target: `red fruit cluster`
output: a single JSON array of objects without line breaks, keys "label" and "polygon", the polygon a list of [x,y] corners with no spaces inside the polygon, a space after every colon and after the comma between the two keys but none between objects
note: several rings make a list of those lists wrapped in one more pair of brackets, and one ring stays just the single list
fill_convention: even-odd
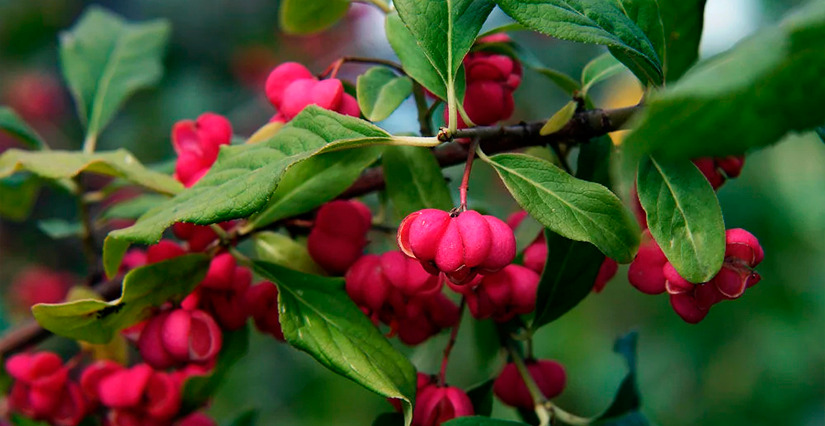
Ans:
[{"label": "red fruit cluster", "polygon": [[316,263],[328,272],[335,275],[342,275],[362,254],[364,248],[367,244],[367,235],[372,223],[372,216],[368,207],[359,201],[337,200],[325,204],[318,210],[313,227],[307,241],[307,248],[310,255]]},{"label": "red fruit cluster", "polygon": [[42,303],[59,303],[64,300],[68,291],[74,279],[69,273],[56,272],[43,267],[35,266],[31,266],[21,271],[14,279],[12,284],[11,295],[14,299],[15,305],[27,309],[35,304]]},{"label": "red fruit cluster", "polygon": [[68,377],[69,370],[55,353],[48,352],[24,353],[13,356],[6,361],[6,370],[15,381],[12,387],[8,400],[9,410],[33,419],[46,421],[52,424],[62,426],[73,426],[79,424],[86,414],[89,407],[81,392],[80,386]]},{"label": "red fruit cluster", "polygon": [[435,209],[424,209],[408,215],[399,226],[397,237],[398,244],[403,253],[420,261],[423,267],[429,272],[435,274],[443,272],[448,279],[456,284],[463,284],[472,280],[478,273],[487,274],[499,271],[510,263],[515,256],[515,238],[511,229],[500,219],[470,210],[459,213],[451,213]]},{"label": "red fruit cluster", "polygon": [[464,391],[456,387],[438,385],[432,377],[418,373],[418,386],[412,422],[412,426],[438,426],[454,418],[474,415],[474,410],[471,400]]},{"label": "red fruit cluster", "polygon": [[217,158],[220,146],[231,144],[232,128],[230,122],[223,116],[212,113],[204,113],[195,120],[181,120],[174,125],[172,131],[172,143],[178,157],[175,170],[175,178],[189,188],[205,175]]},{"label": "red fruit cluster", "polygon": [[323,80],[316,79],[308,69],[299,63],[287,62],[276,67],[268,76],[265,89],[267,98],[278,111],[276,115],[270,121],[274,122],[288,122],[301,112],[306,107],[313,104],[325,109],[337,112],[341,114],[358,117],[360,112],[357,102],[354,97],[344,92],[343,83],[339,80],[334,78]]},{"label": "red fruit cluster", "polygon": [[[504,403],[517,408],[530,409],[534,408],[535,404],[525,383],[514,363],[508,363],[494,382],[493,389],[494,394]],[[542,393],[546,398],[551,399],[562,393],[566,384],[566,374],[562,365],[552,360],[536,360],[526,359],[525,364],[529,373]]]},{"label": "red fruit cluster", "polygon": [[685,280],[667,260],[657,243],[653,239],[647,229],[643,234],[643,240],[639,252],[630,266],[628,277],[631,284],[641,291],[648,294],[657,294],[668,292],[671,304],[675,311],[688,323],[698,323],[706,316],[711,306],[724,300],[733,300],[741,296],[746,289],[756,284],[762,278],[752,269],[764,259],[764,252],[757,239],[750,233],[742,229],[731,229],[726,231],[726,249],[724,262],[720,271],[709,282],[694,284]]},{"label": "red fruit cluster", "polygon": [[722,186],[727,178],[734,178],[739,176],[744,165],[745,160],[744,156],[729,156],[721,158],[716,158],[706,157],[693,160],[695,164],[711,184],[714,190]]},{"label": "red fruit cluster", "polygon": [[429,273],[422,268],[421,264],[397,251],[376,255],[364,255],[346,273],[346,290],[351,299],[376,323],[380,321],[390,326],[393,332],[397,332],[400,340],[406,344],[413,345],[420,343],[444,328],[450,327],[457,323],[459,316],[458,308],[440,292],[442,285],[440,276]]},{"label": "red fruit cluster", "polygon": [[[524,249],[522,256],[523,265],[539,274],[543,273],[547,257],[547,248],[544,233],[538,235],[534,241]],[[597,293],[601,292],[609,281],[614,277],[618,269],[618,263],[614,260],[606,257],[601,265],[593,286],[593,291]],[[526,211],[520,211],[510,215],[507,219],[507,224],[515,231],[527,215]]]},{"label": "red fruit cluster", "polygon": [[[508,56],[483,52],[475,52],[467,55],[463,61],[466,75],[466,88],[463,106],[469,117],[476,125],[491,125],[497,122],[508,119],[514,111],[513,93],[520,84],[522,77],[522,68],[519,62]],[[464,121],[459,117],[459,127],[466,127]]]},{"label": "red fruit cluster", "polygon": [[107,425],[169,425],[180,410],[182,381],[179,376],[155,370],[147,364],[138,364],[129,369],[108,361],[99,361],[86,368],[81,377],[81,383],[84,392],[90,400],[108,409]]},{"label": "red fruit cluster", "polygon": [[517,315],[529,313],[535,309],[536,297],[540,275],[525,267],[511,264],[499,271],[488,275],[478,276],[466,285],[447,284],[454,290],[464,295],[469,309],[473,316],[478,319],[492,318],[499,323],[508,321]]},{"label": "red fruit cluster", "polygon": [[212,363],[222,347],[222,334],[220,328],[212,317],[202,310],[174,309],[160,313],[149,320],[140,334],[138,345],[141,356],[146,363],[157,369],[162,369],[194,363]]},{"label": "red fruit cluster", "polygon": [[[187,243],[187,247],[190,252],[203,252],[219,239],[217,233],[209,226],[201,225],[197,225],[189,223],[179,222],[172,225],[173,234],[179,239]],[[234,226],[234,222],[230,221],[216,224],[225,230],[229,230]]]},{"label": "red fruit cluster", "polygon": [[247,321],[249,314],[246,304],[246,294],[252,283],[252,274],[250,270],[237,265],[233,256],[228,253],[222,253],[213,258],[206,276],[193,293],[188,296],[181,304],[182,307],[190,309],[201,309],[211,314],[222,328],[226,330],[235,330],[241,328]]},{"label": "red fruit cluster", "polygon": [[258,330],[271,335],[280,341],[284,341],[284,336],[279,322],[278,303],[278,291],[276,286],[270,282],[262,282],[249,287],[246,293],[246,304],[251,315]]},{"label": "red fruit cluster", "polygon": [[56,120],[61,113],[65,110],[64,93],[59,80],[52,75],[36,71],[29,71],[6,80],[6,91],[2,95],[0,103],[8,105],[22,116],[25,120],[37,123]]}]

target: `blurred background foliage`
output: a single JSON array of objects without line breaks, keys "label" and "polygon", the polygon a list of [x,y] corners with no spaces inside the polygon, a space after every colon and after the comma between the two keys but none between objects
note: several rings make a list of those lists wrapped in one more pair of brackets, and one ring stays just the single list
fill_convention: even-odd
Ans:
[{"label": "blurred background foliage", "polygon": [[[536,356],[560,360],[567,368],[569,385],[557,402],[568,411],[590,416],[606,407],[625,372],[624,361],[611,351],[613,339],[631,329],[639,330],[639,376],[644,412],[658,425],[825,425],[825,146],[812,134],[789,137],[786,141],[749,155],[741,178],[729,181],[719,192],[727,227],[744,227],[759,237],[767,256],[758,269],[764,279],[739,301],[722,303],[699,325],[687,325],[672,311],[665,296],[644,296],[627,283],[625,266],[602,294],[591,295],[576,309],[537,334]],[[274,65],[292,59],[319,73],[341,55],[393,57],[384,37],[381,13],[365,5],[354,4],[345,20],[323,34],[305,37],[283,36],[277,28],[277,0],[206,0],[196,3],[179,0],[98,1],[131,21],[162,17],[172,21],[173,31],[162,84],[135,96],[101,136],[100,150],[124,146],[148,164],[171,159],[170,129],[175,121],[211,111],[228,116],[237,135],[248,136],[275,112],[263,96],[263,80]],[[391,406],[375,395],[321,367],[309,357],[267,337],[254,334],[249,354],[236,367],[208,410],[224,425],[250,408],[258,412],[259,424],[296,425],[341,424],[366,425]],[[79,150],[82,132],[59,74],[57,44],[59,31],[68,28],[88,3],[74,0],[0,0],[0,103],[14,107],[56,148]],[[0,221],[0,284],[3,296],[2,328],[26,318],[11,284],[24,267],[38,265],[83,276],[83,259],[77,239],[50,240],[36,225],[43,219],[75,220],[75,205],[57,189],[41,192],[32,217],[23,222]],[[708,0],[702,56],[718,53],[761,26],[770,25],[799,1],[755,0]],[[451,384],[466,387],[483,382],[502,365],[489,324],[466,321],[447,377]],[[599,48],[552,40],[529,32],[512,35],[551,67],[577,77],[585,63],[600,53]],[[545,119],[567,101],[562,92],[541,76],[528,71],[517,94],[515,120]],[[475,207],[504,217],[517,208],[486,166],[478,165],[473,176],[471,199]],[[638,101],[639,88],[629,74],[601,86],[597,96],[599,106],[629,105]],[[441,336],[416,349],[403,348],[422,371],[435,372],[447,336]],[[381,125],[394,132],[416,131],[413,105],[405,105]],[[375,233],[370,250],[380,252],[392,246],[391,236]],[[347,65],[339,76],[352,81],[365,68]],[[494,415],[514,419],[512,410],[495,403]],[[447,169],[456,190],[460,168]],[[507,22],[502,14],[493,15],[488,27]],[[0,136],[0,152],[13,143]],[[49,347],[72,347],[64,342],[50,341]]]}]

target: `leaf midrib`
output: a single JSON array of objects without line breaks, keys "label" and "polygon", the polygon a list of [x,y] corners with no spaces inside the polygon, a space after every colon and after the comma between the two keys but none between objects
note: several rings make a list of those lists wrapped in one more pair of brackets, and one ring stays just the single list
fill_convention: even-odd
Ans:
[{"label": "leaf midrib", "polygon": [[[606,227],[598,226],[598,223],[582,210],[567,201],[548,189],[547,189],[540,185],[532,185],[533,187],[538,188],[549,194],[574,211],[579,212],[579,214],[574,216],[578,219],[579,215],[581,216],[585,217],[588,221],[620,241],[622,239],[614,232]],[[492,160],[498,168],[505,170],[527,182],[534,182],[522,174],[517,172],[513,169],[506,167],[495,161],[495,157]]]},{"label": "leaf midrib", "polygon": [[[286,291],[305,306],[312,311],[319,317],[325,321],[325,323],[339,331],[341,334],[368,346],[372,346],[367,342],[348,333],[335,322],[325,315],[326,314],[316,308],[288,286],[281,285],[280,288]],[[362,350],[362,352],[370,362],[370,363],[385,381],[389,382],[391,387],[393,388],[400,399],[410,402],[407,396],[402,393],[394,384],[392,379],[388,377],[382,368],[377,368],[376,360],[373,357],[371,353]],[[334,344],[340,349],[340,346],[333,340]],[[361,373],[358,374],[364,377]]]},{"label": "leaf midrib", "polygon": [[668,189],[674,201],[675,206],[684,220],[685,224],[685,229],[687,233],[687,236],[690,242],[691,254],[692,252],[698,265],[698,254],[695,249],[697,243],[691,228],[691,222],[687,221],[687,216],[683,207],[678,197],[676,197],[676,193],[671,183],[666,175],[662,170],[657,161],[651,156],[650,159],[652,163],[661,177],[663,182]]}]

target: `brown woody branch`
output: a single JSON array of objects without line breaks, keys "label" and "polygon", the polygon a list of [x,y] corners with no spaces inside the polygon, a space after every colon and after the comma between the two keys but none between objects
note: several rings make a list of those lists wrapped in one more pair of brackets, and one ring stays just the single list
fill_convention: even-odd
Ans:
[{"label": "brown woody branch", "polygon": [[[524,123],[511,126],[489,126],[461,129],[450,135],[440,136],[449,140],[464,138],[479,138],[481,147],[486,154],[493,154],[533,146],[564,143],[570,145],[587,142],[591,138],[597,137],[622,128],[631,116],[641,108],[637,106],[608,110],[596,109],[577,113],[560,131],[544,136],[538,134],[545,122]],[[42,341],[49,336],[50,332],[42,328],[33,319],[13,329],[0,338],[0,357],[5,358],[9,354],[23,350]],[[350,198],[383,189],[385,184],[382,168],[378,167],[367,169],[356,182],[339,197]],[[441,145],[433,150],[438,162],[443,167],[459,164],[467,160],[470,144],[452,141]],[[120,296],[122,278],[103,282],[93,287],[106,301]]]},{"label": "brown woody branch", "polygon": [[[642,107],[638,105],[634,106],[609,110],[595,109],[577,113],[561,130],[543,137],[538,133],[546,121],[527,123],[510,126],[490,126],[461,129],[452,134],[450,139],[469,138],[479,137],[482,150],[489,155],[532,146],[565,143],[569,145],[580,143],[622,128],[633,114]],[[384,188],[383,170],[379,167],[367,169],[351,187],[341,194],[339,198],[350,198],[366,194]],[[440,167],[446,167],[462,163],[467,160],[469,144],[454,142],[443,144],[433,150]]]}]

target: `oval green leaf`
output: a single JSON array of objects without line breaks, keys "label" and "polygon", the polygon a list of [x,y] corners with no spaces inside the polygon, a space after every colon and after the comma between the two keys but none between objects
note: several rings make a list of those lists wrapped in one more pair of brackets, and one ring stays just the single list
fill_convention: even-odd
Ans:
[{"label": "oval green leaf", "polygon": [[545,230],[545,238],[548,250],[545,268],[540,279],[537,294],[535,316],[530,328],[534,330],[559,318],[573,308],[591,292],[600,267],[605,257],[594,245],[583,242],[570,240],[552,232]]},{"label": "oval green leaf", "polygon": [[356,86],[358,103],[364,116],[370,121],[377,122],[385,119],[400,106],[403,101],[412,94],[413,85],[410,78],[398,76],[390,69],[386,67],[374,67],[357,78]]},{"label": "oval green leaf", "polygon": [[264,208],[277,188],[284,172],[296,164],[319,153],[332,150],[336,146],[355,147],[367,144],[389,143],[392,139],[388,133],[366,121],[338,114],[313,105],[306,108],[287,125],[268,140],[254,144],[246,144],[222,148],[219,157],[208,173],[195,185],[149,211],[139,218],[133,226],[115,231],[109,234],[104,243],[104,266],[109,277],[116,272],[125,251],[132,242],[151,244],[157,242],[165,229],[177,222],[188,222],[205,225],[248,216]]},{"label": "oval green leaf", "polygon": [[309,1],[301,0],[283,0],[280,2],[279,15],[279,21],[282,30],[289,34],[309,34],[322,31],[332,26],[345,16],[348,10],[350,4],[350,0],[313,0]]},{"label": "oval green leaf", "polygon": [[[412,78],[436,96],[443,100],[447,99],[446,83],[430,62],[416,42],[416,40],[410,31],[401,20],[397,13],[393,13],[386,16],[385,29],[388,41],[401,62],[405,72]],[[456,93],[458,99],[463,99],[466,82],[464,72],[458,71],[455,82]]]},{"label": "oval green leaf", "polygon": [[255,232],[253,239],[256,254],[259,259],[265,261],[294,269],[301,272],[316,274],[320,275],[324,273],[323,269],[317,265],[308,252],[306,245],[300,243],[285,235],[271,231]]},{"label": "oval green leaf", "polygon": [[166,194],[174,194],[179,192],[184,188],[181,184],[170,176],[147,169],[129,152],[123,149],[119,149],[115,151],[88,154],[76,151],[25,151],[17,149],[11,149],[0,155],[0,178],[8,176],[20,171],[28,171],[45,179],[56,180],[73,177],[82,172],[87,172],[123,178],[135,184]]},{"label": "oval green leaf", "polygon": [[616,58],[609,54],[605,53],[590,61],[583,69],[581,79],[582,91],[585,95],[593,85],[605,80],[620,73],[625,67]]},{"label": "oval green leaf", "polygon": [[825,98],[825,85],[822,80],[825,70],[825,13],[825,2],[812,2],[786,19],[778,26],[764,30],[740,43],[730,50],[695,66],[677,82],[651,97],[636,122],[638,127],[623,141],[621,166],[618,171],[624,183],[631,182],[639,161],[647,154],[654,154],[658,159],[737,155],[751,148],[762,147],[776,142],[790,132],[812,129],[825,122],[825,110],[821,106],[821,100]]},{"label": "oval green leaf", "polygon": [[711,185],[694,164],[688,160],[663,160],[649,157],[640,163],[637,180],[639,200],[646,213],[649,230],[670,262],[683,277],[693,283],[708,282],[721,269],[725,251],[725,228],[720,205]]},{"label": "oval green leaf", "polygon": [[573,240],[590,242],[599,248],[605,255],[623,263],[631,262],[639,245],[639,235],[638,226],[632,216],[613,193],[602,185],[574,178],[548,161],[521,154],[500,154],[485,159],[496,171],[517,202],[532,216],[546,227],[559,234]]},{"label": "oval green leaf", "polygon": [[663,77],[660,60],[653,45],[643,32],[624,12],[616,2],[583,0],[539,0],[527,2],[520,0],[495,0],[503,11],[525,26],[550,36],[571,41],[604,45],[642,81],[658,85],[662,83]]},{"label": "oval green leaf", "polygon": [[192,291],[205,275],[209,265],[209,258],[202,254],[190,254],[134,269],[124,276],[121,297],[111,302],[91,299],[78,300],[61,304],[37,304],[31,308],[37,322],[45,329],[55,334],[71,339],[101,344],[109,342],[115,333],[140,321],[150,315],[153,307],[157,307],[169,301],[179,301]]},{"label": "oval green leaf", "polygon": [[250,218],[250,226],[257,228],[267,225],[275,221],[307,212],[331,200],[350,187],[360,175],[363,170],[375,162],[381,154],[381,146],[364,146],[358,148],[322,153],[299,163],[287,170],[282,177],[278,186],[264,209]]},{"label": "oval green leaf", "polygon": [[97,6],[90,6],[72,29],[60,34],[60,55],[62,70],[76,103],[81,120],[86,125],[87,137],[95,138],[108,123],[122,103],[136,91],[154,84],[160,79],[163,71],[161,60],[170,32],[170,25],[163,19],[138,24],[128,23],[118,16]]},{"label": "oval green leaf", "polygon": [[30,127],[15,111],[8,107],[0,107],[0,130],[4,131],[24,143],[28,147],[36,150],[40,150],[46,147],[45,143],[35,130]]},{"label": "oval green leaf", "polygon": [[381,333],[351,300],[343,289],[343,279],[322,277],[298,272],[272,263],[256,261],[253,265],[256,272],[278,285],[280,322],[286,340],[295,347],[306,352],[332,371],[350,379],[370,390],[382,396],[401,400],[407,426],[411,424],[416,387],[416,371],[407,358],[395,349]]}]

